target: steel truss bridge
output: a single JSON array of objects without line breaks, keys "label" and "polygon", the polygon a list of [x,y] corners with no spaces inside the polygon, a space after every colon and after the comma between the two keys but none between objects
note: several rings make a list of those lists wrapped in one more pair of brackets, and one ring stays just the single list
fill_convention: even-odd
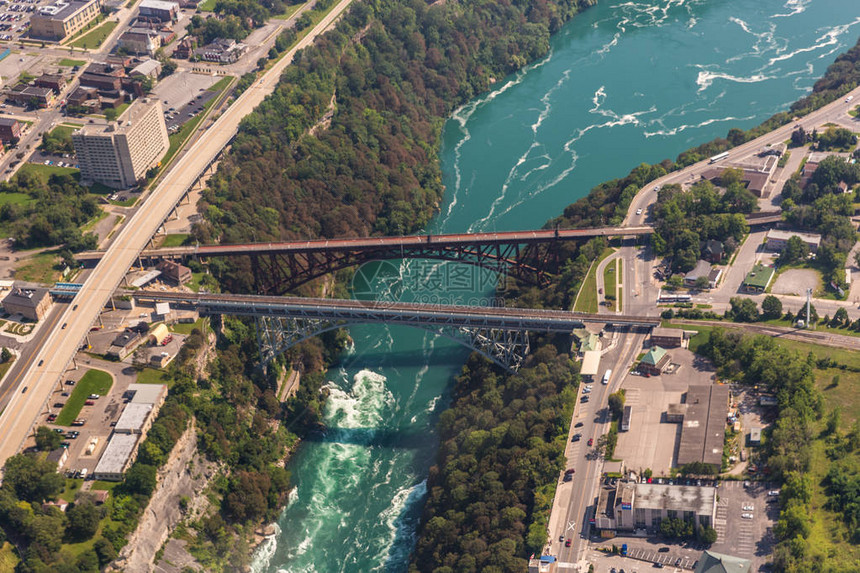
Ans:
[{"label": "steel truss bridge", "polygon": [[[552,275],[558,269],[561,243],[601,236],[638,236],[654,233],[651,226],[580,229],[554,229],[534,231],[362,238],[163,248],[143,250],[139,257],[139,266],[165,259],[177,259],[240,256],[250,257],[256,291],[268,295],[281,295],[294,290],[302,284],[346,268],[377,260],[406,259],[431,259],[464,262],[514,277],[526,283],[543,286],[549,283]],[[92,264],[102,257],[101,251],[78,253],[79,262]]]},{"label": "steel truss bridge", "polygon": [[195,310],[202,315],[227,315],[250,316],[255,318],[262,366],[299,342],[327,331],[358,323],[382,323],[415,326],[449,338],[478,352],[509,371],[517,371],[529,350],[528,332],[567,333],[588,323],[596,323],[635,328],[651,328],[660,324],[660,318],[610,314],[603,315],[550,310],[538,310],[514,308],[416,304],[411,303],[221,294],[204,294],[151,291],[127,291],[142,303],[169,302],[173,307]]}]

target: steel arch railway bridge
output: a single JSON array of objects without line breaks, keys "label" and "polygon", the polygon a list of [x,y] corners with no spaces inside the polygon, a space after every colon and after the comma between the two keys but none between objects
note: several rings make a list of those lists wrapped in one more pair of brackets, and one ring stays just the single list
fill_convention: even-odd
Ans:
[{"label": "steel arch railway bridge", "polygon": [[245,295],[179,293],[155,291],[135,291],[126,293],[145,303],[169,302],[175,307],[196,310],[202,315],[234,315],[255,317],[262,364],[266,364],[278,355],[299,342],[327,331],[353,324],[366,323],[400,324],[418,327],[447,337],[477,351],[503,368],[516,372],[529,350],[528,332],[568,333],[587,323],[602,323],[626,327],[651,328],[660,324],[660,318],[620,315],[604,315],[550,310],[422,304],[410,303]]},{"label": "steel arch railway bridge", "polygon": [[[431,259],[464,262],[514,277],[524,282],[541,286],[548,284],[552,275],[558,269],[561,243],[601,236],[638,236],[654,233],[651,226],[579,229],[555,229],[528,231],[362,238],[162,248],[144,250],[139,256],[139,266],[159,260],[235,256],[250,257],[256,292],[268,295],[281,295],[294,290],[305,283],[340,270],[376,260],[411,259]],[[79,253],[76,259],[85,264],[92,264],[100,260],[102,253],[97,251]]]}]

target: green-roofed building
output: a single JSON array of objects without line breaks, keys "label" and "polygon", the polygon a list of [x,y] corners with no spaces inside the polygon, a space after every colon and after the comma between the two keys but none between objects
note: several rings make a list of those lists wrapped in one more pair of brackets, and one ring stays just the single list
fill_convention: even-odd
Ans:
[{"label": "green-roofed building", "polygon": [[773,268],[760,264],[755,265],[747,275],[741,285],[743,290],[747,292],[758,293],[764,292],[768,287],[773,279],[775,272]]},{"label": "green-roofed building", "polygon": [[695,570],[695,573],[749,573],[752,564],[749,560],[722,554],[711,551],[704,551]]},{"label": "green-roofed building", "polygon": [[670,356],[666,350],[659,346],[653,346],[643,357],[640,361],[638,369],[641,372],[656,376],[660,375],[670,359]]},{"label": "green-roofed building", "polygon": [[579,351],[582,355],[586,352],[600,350],[600,337],[596,334],[592,333],[585,329],[575,329],[572,334],[575,337],[579,344]]}]

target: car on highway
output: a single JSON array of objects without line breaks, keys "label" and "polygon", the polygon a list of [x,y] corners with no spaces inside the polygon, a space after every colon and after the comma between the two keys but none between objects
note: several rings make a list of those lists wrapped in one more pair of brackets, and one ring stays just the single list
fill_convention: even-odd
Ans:
[{"label": "car on highway", "polygon": [[587,444],[589,447],[593,445],[593,438],[590,438],[587,443]]},{"label": "car on highway", "polygon": [[29,387],[27,386],[25,386],[22,390],[22,394],[26,393]]},{"label": "car on highway", "polygon": [[78,306],[78,304],[75,304],[72,309],[72,311],[73,311],[77,310]]},{"label": "car on highway", "polygon": [[68,323],[63,323],[62,328],[61,326],[61,330],[66,328],[67,324]]}]

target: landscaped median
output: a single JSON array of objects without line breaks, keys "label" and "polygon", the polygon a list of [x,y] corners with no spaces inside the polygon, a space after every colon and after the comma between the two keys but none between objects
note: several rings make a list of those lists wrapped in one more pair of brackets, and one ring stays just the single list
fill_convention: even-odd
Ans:
[{"label": "landscaped median", "polygon": [[599,257],[594,260],[580,289],[574,305],[574,311],[579,312],[598,313],[597,275],[597,269],[602,261],[616,251],[610,247],[606,247]]},{"label": "landscaped median", "polygon": [[55,421],[56,425],[65,426],[70,426],[73,421],[78,417],[89,395],[94,394],[105,396],[109,391],[113,382],[112,376],[103,370],[92,369],[87,371],[80,381],[75,385],[71,395]]}]

